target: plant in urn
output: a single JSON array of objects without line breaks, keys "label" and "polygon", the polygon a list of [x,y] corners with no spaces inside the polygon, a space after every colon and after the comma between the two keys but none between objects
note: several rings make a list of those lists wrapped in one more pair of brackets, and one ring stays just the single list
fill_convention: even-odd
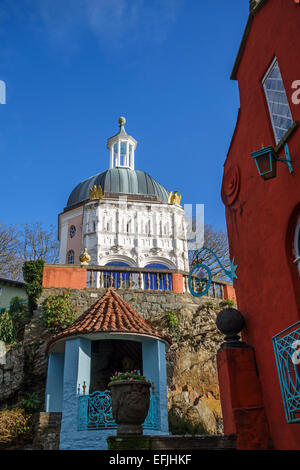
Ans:
[{"label": "plant in urn", "polygon": [[142,424],[145,420],[148,413],[150,402],[150,389],[151,383],[137,371],[135,370],[130,372],[116,372],[108,385],[112,396],[112,411],[114,419],[118,425],[117,434],[125,434],[142,435]]}]

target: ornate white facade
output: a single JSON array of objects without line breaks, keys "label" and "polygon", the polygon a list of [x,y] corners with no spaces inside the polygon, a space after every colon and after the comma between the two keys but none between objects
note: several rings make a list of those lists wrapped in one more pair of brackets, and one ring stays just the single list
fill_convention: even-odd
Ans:
[{"label": "ornate white facade", "polygon": [[[90,265],[105,265],[109,263],[124,263],[129,266],[144,267],[153,264],[163,265],[171,269],[176,269],[188,271],[188,254],[186,236],[186,224],[184,216],[184,209],[178,204],[170,203],[170,194],[165,188],[144,172],[134,170],[134,153],[137,143],[131,136],[127,136],[124,127],[125,119],[120,117],[120,132],[115,136],[109,139],[107,146],[110,152],[110,169],[85,181],[76,187],[71,194],[65,211],[59,215],[60,257],[60,263],[65,264],[71,261],[75,264],[79,264],[79,257],[85,247],[91,258]],[[101,195],[96,199],[90,200],[88,190],[101,186]]]}]

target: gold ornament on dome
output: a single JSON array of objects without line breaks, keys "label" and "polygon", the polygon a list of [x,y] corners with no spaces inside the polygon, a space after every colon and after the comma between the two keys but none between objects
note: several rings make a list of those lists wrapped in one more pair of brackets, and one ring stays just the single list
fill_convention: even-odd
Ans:
[{"label": "gold ornament on dome", "polygon": [[79,258],[80,260],[81,265],[88,265],[91,259],[91,258],[87,251],[87,248],[84,248],[84,252],[81,254]]},{"label": "gold ornament on dome", "polygon": [[94,200],[103,199],[103,194],[102,189],[100,185],[97,187],[95,184],[92,189],[91,187],[89,191],[90,195],[90,200]]},{"label": "gold ornament on dome", "polygon": [[168,200],[168,203],[171,204],[180,205],[181,199],[182,196],[176,191],[173,192],[175,193],[171,192],[170,192]]}]

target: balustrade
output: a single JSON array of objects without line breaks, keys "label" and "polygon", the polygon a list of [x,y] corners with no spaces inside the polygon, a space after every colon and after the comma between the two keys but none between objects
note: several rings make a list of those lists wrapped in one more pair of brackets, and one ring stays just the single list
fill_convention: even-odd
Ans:
[{"label": "balustrade", "polygon": [[[131,267],[99,266],[89,266],[87,269],[87,287],[92,288],[104,288],[113,287],[117,289],[134,289],[150,291],[164,291],[162,292],[172,291],[172,273],[181,271],[162,269],[155,269]],[[208,294],[209,297],[215,298],[220,300],[224,299],[224,292],[223,285],[229,284],[219,279],[213,279]],[[185,272],[181,272],[183,279],[183,292],[189,292],[188,283],[188,278],[189,274]],[[197,278],[195,275],[192,279],[193,289],[196,290]]]}]

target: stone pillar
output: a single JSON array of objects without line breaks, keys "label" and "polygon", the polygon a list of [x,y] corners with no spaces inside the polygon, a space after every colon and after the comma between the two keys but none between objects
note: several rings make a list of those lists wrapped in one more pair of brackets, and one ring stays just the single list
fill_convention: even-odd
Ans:
[{"label": "stone pillar", "polygon": [[152,383],[154,383],[155,389],[155,393],[158,399],[158,430],[151,431],[147,430],[147,434],[168,434],[168,416],[167,393],[166,359],[166,347],[165,343],[159,340],[154,339],[150,340],[144,341],[142,346],[143,348],[142,352],[143,356],[143,375]]},{"label": "stone pillar", "polygon": [[48,361],[48,366],[46,386],[45,401],[45,412],[62,412],[63,392],[63,386],[64,364],[64,354],[58,353],[50,353]]},{"label": "stone pillar", "polygon": [[64,372],[62,421],[61,430],[60,449],[72,449],[72,444],[74,440],[78,439],[78,389],[80,385],[81,393],[82,393],[82,386],[85,380],[86,384],[86,389],[85,393],[89,394],[91,358],[91,341],[85,338],[75,338],[66,341],[65,350]]},{"label": "stone pillar", "polygon": [[175,293],[182,293],[184,292],[183,285],[183,275],[179,273],[172,273],[172,291]]},{"label": "stone pillar", "polygon": [[238,334],[242,329],[244,325],[244,319],[241,313],[235,309],[228,308],[221,311],[217,318],[217,326],[222,333],[226,334],[225,343],[222,344],[217,354],[217,360],[218,374],[224,429],[225,434],[237,434],[237,449],[244,450],[267,449],[268,445],[269,437],[268,425],[263,402],[260,382],[256,365],[254,350],[250,345],[240,341]]},{"label": "stone pillar", "polygon": [[227,285],[223,285],[224,299],[226,299],[233,300],[236,305],[237,303],[237,302],[235,290],[233,286],[231,285],[225,284]]}]

